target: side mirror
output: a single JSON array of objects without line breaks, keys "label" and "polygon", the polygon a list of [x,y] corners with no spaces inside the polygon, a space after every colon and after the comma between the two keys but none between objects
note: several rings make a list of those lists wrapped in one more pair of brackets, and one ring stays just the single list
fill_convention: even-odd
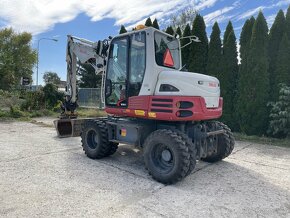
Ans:
[{"label": "side mirror", "polygon": [[107,97],[111,95],[112,93],[112,81],[109,79],[106,80],[105,89],[105,96]]}]

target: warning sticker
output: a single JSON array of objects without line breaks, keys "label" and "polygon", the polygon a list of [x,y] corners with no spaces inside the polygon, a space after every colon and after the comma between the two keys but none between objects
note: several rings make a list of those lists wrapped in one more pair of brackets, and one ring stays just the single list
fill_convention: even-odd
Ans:
[{"label": "warning sticker", "polygon": [[126,129],[121,129],[121,136],[125,137],[126,135]]},{"label": "warning sticker", "polygon": [[135,110],[135,115],[140,116],[145,116],[145,111],[143,110]]}]

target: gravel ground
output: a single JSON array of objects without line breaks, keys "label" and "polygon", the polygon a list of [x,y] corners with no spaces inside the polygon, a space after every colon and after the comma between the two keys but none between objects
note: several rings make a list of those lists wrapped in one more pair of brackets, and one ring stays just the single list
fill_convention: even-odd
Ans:
[{"label": "gravel ground", "polygon": [[111,157],[100,160],[92,160],[86,157],[81,148],[79,138],[71,138],[61,139],[57,138],[55,130],[51,128],[52,120],[48,119],[37,120],[44,123],[6,122],[0,123],[0,217],[147,217],[290,217],[290,149],[238,141],[232,155],[221,162],[213,164],[199,162],[194,172],[182,181],[174,185],[166,186],[154,181],[145,170],[141,151],[125,145],[120,146],[117,153]]}]

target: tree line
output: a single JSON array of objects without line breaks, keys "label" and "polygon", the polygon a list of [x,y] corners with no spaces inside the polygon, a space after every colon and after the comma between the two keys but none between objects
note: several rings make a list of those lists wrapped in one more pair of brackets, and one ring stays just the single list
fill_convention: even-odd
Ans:
[{"label": "tree line", "polygon": [[[290,5],[285,15],[281,9],[277,14],[275,20],[270,29],[269,29],[265,18],[261,10],[255,19],[255,17],[246,20],[242,28],[239,41],[240,46],[239,51],[240,62],[238,59],[237,38],[231,21],[229,21],[224,32],[223,36],[221,36],[221,31],[217,22],[213,25],[209,41],[207,36],[205,23],[203,17],[198,13],[194,16],[194,20],[182,26],[170,25],[164,31],[172,35],[182,37],[193,35],[197,36],[201,41],[200,43],[194,43],[182,49],[182,62],[190,72],[197,72],[217,77],[220,81],[221,95],[224,100],[222,121],[226,123],[235,131],[239,131],[251,135],[265,135],[270,134],[275,135],[275,128],[278,136],[282,132],[282,136],[290,135],[286,130],[290,130],[290,95],[287,91],[290,85]],[[153,23],[149,17],[145,22],[145,26],[152,26],[159,30],[159,25],[156,18]],[[181,45],[187,44],[189,39],[181,39]],[[120,34],[128,31],[121,25]],[[276,128],[280,125],[280,130]]]}]

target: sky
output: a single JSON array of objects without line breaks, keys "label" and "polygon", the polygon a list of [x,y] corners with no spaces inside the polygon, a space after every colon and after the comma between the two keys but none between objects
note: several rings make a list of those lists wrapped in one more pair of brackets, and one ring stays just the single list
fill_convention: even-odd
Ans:
[{"label": "sky", "polygon": [[[238,39],[243,25],[246,19],[257,15],[260,10],[262,10],[267,20],[269,28],[271,26],[278,11],[282,9],[285,13],[290,4],[290,0],[109,0],[105,1],[101,0],[0,0],[0,28],[11,27],[18,32],[27,31],[33,34],[32,47],[36,50],[39,41],[39,84],[43,83],[42,77],[45,71],[52,71],[58,73],[62,80],[66,80],[66,64],[65,59],[67,35],[73,35],[93,41],[101,40],[118,34],[121,25],[125,25],[129,30],[138,24],[143,23],[149,16],[152,19],[157,18],[161,29],[165,29],[170,23],[171,18],[187,8],[191,8],[198,11],[204,18],[207,28],[208,37],[210,36],[212,25],[216,20],[219,24],[223,35],[227,22],[232,21],[237,39]],[[45,39],[38,41],[43,38],[54,38],[58,40],[57,42]],[[33,75],[34,85],[36,78],[36,66]]]}]

